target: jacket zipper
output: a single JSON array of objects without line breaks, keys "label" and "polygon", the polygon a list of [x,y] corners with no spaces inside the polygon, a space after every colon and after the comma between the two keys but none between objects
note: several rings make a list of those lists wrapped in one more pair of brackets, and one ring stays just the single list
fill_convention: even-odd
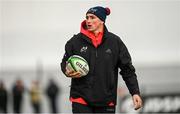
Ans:
[{"label": "jacket zipper", "polygon": [[98,57],[97,48],[96,50],[96,59]]},{"label": "jacket zipper", "polygon": [[[98,52],[97,51],[98,47],[94,48],[96,49],[96,59],[98,56]],[[96,37],[96,39],[96,44],[98,41]]]}]

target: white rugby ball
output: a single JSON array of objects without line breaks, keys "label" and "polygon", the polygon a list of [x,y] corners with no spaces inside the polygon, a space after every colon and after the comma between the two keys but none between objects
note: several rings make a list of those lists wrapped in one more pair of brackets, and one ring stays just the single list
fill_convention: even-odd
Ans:
[{"label": "white rugby ball", "polygon": [[75,55],[71,56],[68,60],[68,62],[67,67],[76,71],[79,71],[81,74],[81,76],[86,76],[88,74],[89,70],[89,66],[87,61],[82,57],[78,55]]}]

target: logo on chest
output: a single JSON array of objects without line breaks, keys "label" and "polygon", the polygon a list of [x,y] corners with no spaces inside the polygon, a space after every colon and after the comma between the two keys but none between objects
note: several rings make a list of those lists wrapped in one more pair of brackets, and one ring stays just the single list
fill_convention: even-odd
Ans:
[{"label": "logo on chest", "polygon": [[81,53],[86,52],[88,48],[87,46],[83,46],[80,50]]},{"label": "logo on chest", "polygon": [[112,52],[112,50],[108,48],[108,49],[104,51],[108,54],[111,54]]}]

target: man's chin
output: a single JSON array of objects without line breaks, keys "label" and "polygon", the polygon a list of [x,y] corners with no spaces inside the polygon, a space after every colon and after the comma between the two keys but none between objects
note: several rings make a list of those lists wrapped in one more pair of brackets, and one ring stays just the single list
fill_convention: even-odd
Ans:
[{"label": "man's chin", "polygon": [[93,29],[88,28],[87,30],[91,32],[93,32]]}]

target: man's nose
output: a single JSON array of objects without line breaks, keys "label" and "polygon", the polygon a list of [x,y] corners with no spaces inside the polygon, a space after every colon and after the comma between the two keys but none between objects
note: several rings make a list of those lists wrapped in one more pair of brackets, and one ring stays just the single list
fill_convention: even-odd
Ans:
[{"label": "man's nose", "polygon": [[90,17],[89,19],[88,17],[87,22],[90,23],[91,21]]}]

